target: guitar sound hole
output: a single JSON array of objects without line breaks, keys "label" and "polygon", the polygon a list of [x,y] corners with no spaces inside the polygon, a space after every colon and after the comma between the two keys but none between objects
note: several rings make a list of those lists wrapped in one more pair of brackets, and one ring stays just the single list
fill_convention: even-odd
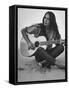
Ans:
[{"label": "guitar sound hole", "polygon": [[37,40],[35,43],[35,47],[38,47],[39,46],[39,42]]}]

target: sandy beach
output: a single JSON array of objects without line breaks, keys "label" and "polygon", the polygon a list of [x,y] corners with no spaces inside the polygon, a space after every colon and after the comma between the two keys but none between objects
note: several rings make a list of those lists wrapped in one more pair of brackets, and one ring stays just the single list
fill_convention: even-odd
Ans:
[{"label": "sandy beach", "polygon": [[[51,69],[46,68],[42,69],[39,65],[38,66],[34,56],[32,57],[25,57],[21,55],[20,50],[18,52],[18,82],[34,81],[38,81],[49,80],[56,80],[65,79],[65,70],[64,69],[60,69],[56,66],[52,66]],[[65,65],[65,50],[61,55],[56,58],[56,63],[60,65]]]}]

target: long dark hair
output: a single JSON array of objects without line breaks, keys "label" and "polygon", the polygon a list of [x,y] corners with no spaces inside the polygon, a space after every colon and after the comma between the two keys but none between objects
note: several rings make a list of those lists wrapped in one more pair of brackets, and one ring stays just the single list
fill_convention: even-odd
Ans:
[{"label": "long dark hair", "polygon": [[44,19],[47,13],[48,14],[50,15],[50,27],[49,25],[50,29],[54,30],[55,34],[56,34],[56,38],[59,39],[60,39],[60,34],[59,33],[57,24],[55,14],[53,12],[50,11],[46,12],[43,18],[43,25],[44,23]]}]

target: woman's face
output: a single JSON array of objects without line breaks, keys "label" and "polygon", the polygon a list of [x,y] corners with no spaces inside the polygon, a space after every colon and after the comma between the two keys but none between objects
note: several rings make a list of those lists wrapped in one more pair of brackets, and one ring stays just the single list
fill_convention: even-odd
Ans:
[{"label": "woman's face", "polygon": [[44,18],[44,26],[49,26],[50,24],[50,15],[48,14],[46,14]]}]

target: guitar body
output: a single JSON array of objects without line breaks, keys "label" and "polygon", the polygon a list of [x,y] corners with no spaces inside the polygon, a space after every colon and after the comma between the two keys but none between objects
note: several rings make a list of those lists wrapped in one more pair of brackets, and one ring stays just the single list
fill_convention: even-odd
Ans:
[{"label": "guitar body", "polygon": [[[39,47],[41,47],[45,49],[48,47],[45,45],[40,45],[33,50],[32,49],[28,49],[28,47],[27,42],[23,39],[21,39],[20,46],[20,51],[23,56],[27,57],[33,55]],[[32,43],[34,44],[36,41],[41,42],[45,41],[46,43],[46,38],[43,36],[41,36],[37,38],[34,37],[34,35],[28,35],[29,38]]]}]

